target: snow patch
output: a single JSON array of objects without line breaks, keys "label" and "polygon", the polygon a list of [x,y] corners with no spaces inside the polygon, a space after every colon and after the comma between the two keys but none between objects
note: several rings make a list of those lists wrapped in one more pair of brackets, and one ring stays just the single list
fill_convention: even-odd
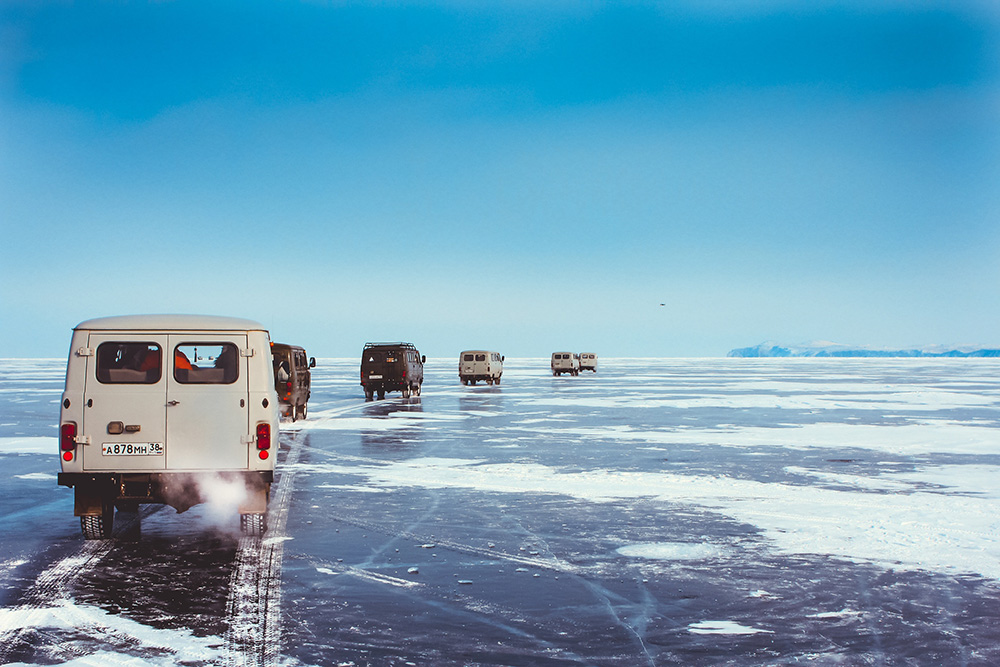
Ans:
[{"label": "snow patch", "polygon": [[49,473],[37,472],[35,473],[31,473],[20,475],[15,475],[14,478],[19,479],[42,481],[48,481],[57,479],[56,475]]},{"label": "snow patch", "polygon": [[699,543],[662,542],[660,543],[638,544],[628,545],[618,548],[615,552],[628,557],[655,560],[700,560],[719,557],[724,554],[724,550],[715,545]]},{"label": "snow patch", "polygon": [[55,456],[59,452],[58,443],[58,439],[53,437],[0,437],[0,453],[7,454],[43,454]]},{"label": "snow patch", "polygon": [[[197,637],[189,630],[158,629],[138,623],[121,614],[111,614],[97,607],[65,601],[56,601],[52,606],[41,608],[20,607],[0,609],[0,632],[22,631],[27,628],[37,628],[45,631],[64,630],[74,636],[82,630],[89,636],[104,636],[110,643],[126,645],[130,652],[141,653],[143,657],[131,657],[116,651],[98,650],[88,654],[84,645],[80,644],[75,652],[86,654],[64,665],[136,665],[221,664],[225,657],[219,648],[223,642],[218,636]],[[146,651],[136,650],[142,647],[150,649]]]},{"label": "snow patch", "polygon": [[759,629],[732,621],[704,621],[688,625],[688,631],[695,634],[732,635],[750,635],[763,633],[772,634],[772,631]]}]

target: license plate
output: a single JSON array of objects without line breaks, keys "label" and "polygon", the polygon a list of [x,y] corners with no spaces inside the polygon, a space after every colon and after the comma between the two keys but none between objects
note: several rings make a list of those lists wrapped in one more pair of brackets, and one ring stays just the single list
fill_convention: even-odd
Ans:
[{"label": "license plate", "polygon": [[105,456],[156,456],[163,455],[164,451],[163,443],[102,443],[102,454]]},{"label": "license plate", "polygon": [[383,375],[379,374],[370,374],[369,377],[371,379],[383,379]]}]

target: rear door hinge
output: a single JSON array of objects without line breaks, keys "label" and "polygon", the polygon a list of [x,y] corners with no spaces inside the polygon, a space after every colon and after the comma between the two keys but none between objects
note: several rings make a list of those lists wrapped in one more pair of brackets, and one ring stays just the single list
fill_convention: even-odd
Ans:
[{"label": "rear door hinge", "polygon": [[241,444],[253,444],[255,441],[255,435],[251,434],[247,435],[241,436]]},{"label": "rear door hinge", "polygon": [[78,445],[91,445],[91,437],[88,435],[78,435],[74,437],[74,443]]},{"label": "rear door hinge", "polygon": [[253,357],[254,355],[254,349],[252,348],[247,348],[245,349],[241,349],[240,352],[241,357]]}]

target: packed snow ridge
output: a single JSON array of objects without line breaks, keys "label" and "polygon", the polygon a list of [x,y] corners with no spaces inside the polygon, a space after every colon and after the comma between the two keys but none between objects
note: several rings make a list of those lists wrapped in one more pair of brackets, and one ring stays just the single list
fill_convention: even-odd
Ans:
[{"label": "packed snow ridge", "polygon": [[767,341],[755,346],[733,349],[728,353],[727,357],[1000,357],[1000,349],[972,345],[954,346],[934,345],[900,349],[879,348],[868,346],[852,346],[824,341],[793,345],[781,345],[771,341]]}]

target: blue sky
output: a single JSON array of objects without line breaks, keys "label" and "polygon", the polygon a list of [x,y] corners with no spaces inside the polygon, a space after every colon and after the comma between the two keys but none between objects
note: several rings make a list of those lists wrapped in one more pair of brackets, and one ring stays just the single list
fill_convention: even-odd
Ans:
[{"label": "blue sky", "polygon": [[714,356],[768,339],[789,343],[821,339],[886,347],[933,343],[1000,346],[1000,14],[987,2],[692,2],[272,2],[6,2],[0,9],[0,215],[5,240],[0,267],[0,356],[64,356],[72,326],[89,317],[140,312],[201,312],[251,317],[268,325],[274,339],[303,345],[315,356],[355,356],[367,340],[409,340],[430,356],[455,356],[462,348],[485,347],[513,356],[545,356],[555,349],[592,350],[606,356]]}]

